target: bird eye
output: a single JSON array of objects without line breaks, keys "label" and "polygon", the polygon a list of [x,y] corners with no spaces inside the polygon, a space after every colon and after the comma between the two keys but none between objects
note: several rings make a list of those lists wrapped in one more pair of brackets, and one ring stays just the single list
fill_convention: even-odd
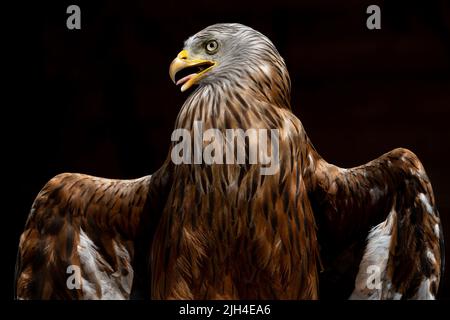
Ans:
[{"label": "bird eye", "polygon": [[212,54],[216,52],[218,48],[218,42],[214,40],[212,40],[207,42],[205,47],[208,54]]}]

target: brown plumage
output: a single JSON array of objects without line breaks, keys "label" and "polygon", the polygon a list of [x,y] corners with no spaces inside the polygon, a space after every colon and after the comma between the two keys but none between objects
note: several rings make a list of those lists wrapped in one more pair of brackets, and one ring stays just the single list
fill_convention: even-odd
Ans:
[{"label": "brown plumage", "polygon": [[[435,298],[443,264],[443,240],[440,222],[430,183],[418,158],[408,150],[396,149],[361,167],[342,169],[325,162],[312,147],[299,119],[290,111],[290,79],[284,62],[268,38],[250,28],[236,24],[220,24],[206,28],[186,41],[185,48],[171,66],[171,77],[186,90],[194,84],[198,86],[185,101],[174,127],[192,132],[194,121],[202,121],[204,129],[279,129],[279,169],[274,175],[260,175],[261,164],[174,164],[170,157],[174,142],[164,165],[154,175],[131,181],[111,180],[76,174],[63,174],[52,179],[37,196],[20,240],[16,280],[18,298],[37,298],[112,299],[142,297],[157,299],[311,299],[332,297],[364,299]],[[80,266],[81,286],[74,289],[67,286],[67,268],[71,265]],[[369,266],[378,267],[381,287],[373,288],[369,282]],[[176,79],[180,73],[193,67],[201,68],[181,79]]]}]

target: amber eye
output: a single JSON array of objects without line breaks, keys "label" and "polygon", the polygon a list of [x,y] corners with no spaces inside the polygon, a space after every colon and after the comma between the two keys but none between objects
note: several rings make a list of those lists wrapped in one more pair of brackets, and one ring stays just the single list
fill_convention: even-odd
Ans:
[{"label": "amber eye", "polygon": [[214,40],[212,40],[207,42],[205,48],[208,54],[213,54],[217,51],[218,47],[218,42]]}]

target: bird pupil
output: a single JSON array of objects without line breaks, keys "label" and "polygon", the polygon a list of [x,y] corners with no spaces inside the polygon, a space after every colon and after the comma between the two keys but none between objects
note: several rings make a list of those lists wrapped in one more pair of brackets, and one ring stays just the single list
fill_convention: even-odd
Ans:
[{"label": "bird pupil", "polygon": [[213,41],[209,42],[207,45],[207,49],[210,51],[215,50],[216,46],[216,43]]}]

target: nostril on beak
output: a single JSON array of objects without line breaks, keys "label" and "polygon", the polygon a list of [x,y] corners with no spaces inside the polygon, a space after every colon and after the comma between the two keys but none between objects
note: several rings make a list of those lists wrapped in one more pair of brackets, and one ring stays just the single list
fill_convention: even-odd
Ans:
[{"label": "nostril on beak", "polygon": [[187,50],[183,50],[178,54],[177,58],[181,59],[182,60],[187,60],[188,56],[188,54]]}]

